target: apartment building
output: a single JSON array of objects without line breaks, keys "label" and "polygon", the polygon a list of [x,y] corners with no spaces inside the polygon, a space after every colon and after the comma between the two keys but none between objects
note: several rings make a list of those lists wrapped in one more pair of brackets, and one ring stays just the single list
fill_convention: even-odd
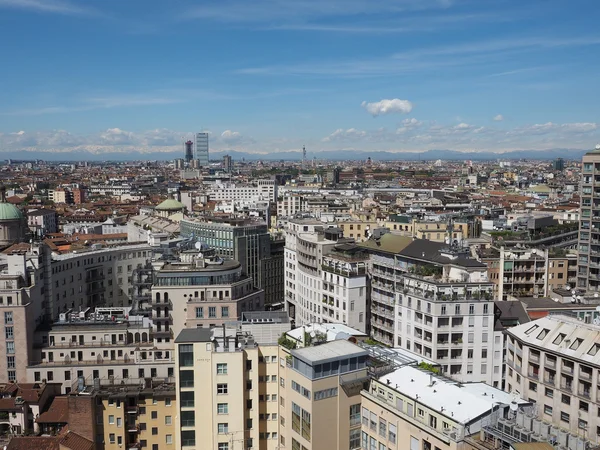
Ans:
[{"label": "apartment building", "polygon": [[293,217],[298,213],[306,211],[306,201],[305,196],[299,194],[291,193],[285,193],[285,195],[278,197],[277,202],[277,214],[278,218]]},{"label": "apartment building", "polygon": [[259,346],[251,335],[245,334],[235,329],[223,327],[210,329],[205,328],[183,329],[175,339],[176,355],[176,425],[178,442],[177,447],[188,450],[208,448],[222,450],[233,450],[237,448],[274,450],[279,448],[279,387],[282,382],[280,375],[282,368],[279,355],[279,346],[273,343]]},{"label": "apartment building", "polygon": [[508,339],[506,361],[508,367],[506,379],[506,391],[519,393],[537,404],[536,417],[556,429],[552,432],[557,438],[560,431],[590,439],[597,444],[600,440],[600,421],[597,405],[600,400],[600,326],[565,315],[551,315],[532,322],[520,325],[506,330]]},{"label": "apartment building", "polygon": [[[165,379],[154,382],[146,378],[129,379],[116,380],[114,385],[101,383],[95,394],[97,401],[96,420],[102,424],[98,428],[97,443],[102,443],[105,450],[112,450],[145,448],[153,450],[176,449],[176,417],[177,413],[175,396],[176,392],[173,380]],[[101,435],[102,441],[98,442]]]},{"label": "apartment building", "polygon": [[329,253],[337,243],[341,243],[342,231],[336,228],[324,228],[322,223],[313,219],[297,219],[289,221],[286,233],[285,254],[285,308],[298,325],[319,321],[323,305],[322,301],[323,275],[323,257]]},{"label": "apartment building", "polygon": [[369,287],[367,273],[368,254],[355,245],[337,244],[328,255],[323,256],[322,273],[322,302],[320,315],[317,317],[317,321],[325,323],[341,323],[363,332],[368,332],[368,309]]},{"label": "apartment building", "polygon": [[529,403],[519,398],[483,383],[457,383],[430,372],[411,366],[403,366],[385,375],[372,379],[368,389],[362,391],[360,419],[362,423],[360,444],[349,448],[378,449],[444,450],[457,449],[488,449],[491,442],[494,448],[506,448],[519,440],[510,435],[502,439],[491,436],[488,440],[487,431],[494,420],[509,415],[511,403],[517,408],[528,406]]},{"label": "apartment building", "polygon": [[582,164],[581,183],[580,218],[579,226],[578,249],[579,254],[578,263],[577,287],[589,292],[600,292],[600,149],[596,148],[583,156]]},{"label": "apartment building", "polygon": [[556,255],[547,250],[537,249],[523,249],[511,248],[498,251],[487,251],[480,260],[487,265],[490,279],[495,283],[499,298],[504,300],[522,297],[547,297],[556,289],[571,289],[576,286],[577,276],[577,256],[572,254]]},{"label": "apartment building", "polygon": [[438,220],[420,219],[416,217],[405,215],[397,215],[391,214],[383,225],[386,228],[395,233],[407,236],[430,240],[436,242],[448,242],[450,234],[452,241],[461,242],[466,239],[479,237],[481,230],[481,222],[475,218],[465,217],[452,218],[451,220],[443,220],[443,216]]},{"label": "apartment building", "polygon": [[281,445],[295,450],[342,449],[353,449],[360,448],[360,416],[361,390],[368,385],[367,360],[367,351],[345,340],[337,340],[316,346],[292,350],[287,354],[282,347],[285,363],[284,378],[280,385],[280,423]]},{"label": "apartment building", "polygon": [[43,208],[27,212],[27,220],[30,231],[39,237],[42,237],[48,233],[54,233],[58,232],[58,219],[56,211]]},{"label": "apartment building", "polygon": [[243,312],[264,310],[264,290],[255,288],[252,278],[243,273],[241,264],[234,260],[225,260],[215,256],[212,250],[202,252],[192,251],[182,253],[182,261],[165,263],[155,273],[154,285],[152,285],[154,336],[169,339],[177,335],[184,328],[220,326],[225,323],[238,320]]},{"label": "apartment building", "polygon": [[14,252],[2,255],[2,260],[0,272],[0,324],[4,338],[4,344],[0,346],[0,383],[20,381],[25,383],[27,366],[34,350],[34,330],[44,321],[44,273],[40,268],[44,262],[40,247],[35,247],[29,252]]},{"label": "apartment building", "polygon": [[266,222],[249,219],[242,219],[230,216],[224,217],[216,217],[208,216],[203,218],[185,219],[180,222],[181,237],[192,238],[205,244],[216,251],[217,255],[229,259],[233,259],[241,263],[243,271],[251,277],[256,287],[266,291],[265,304],[269,305],[281,302],[283,293],[281,289],[282,278],[273,278],[273,267],[278,269],[274,272],[282,275],[284,262],[283,254],[280,250],[280,243],[278,238],[271,235]]},{"label": "apartment building", "polygon": [[151,321],[141,316],[130,316],[130,308],[98,308],[79,312],[63,313],[58,321],[46,327],[39,328],[35,335],[30,360],[23,378],[38,383],[50,382],[60,384],[62,393],[67,393],[74,389],[80,379],[92,385],[95,379],[105,382],[116,379],[140,378],[163,379],[173,375],[174,356],[172,350],[157,350],[153,338]]},{"label": "apartment building", "polygon": [[488,279],[486,266],[469,257],[468,251],[440,243],[395,235],[389,233],[359,245],[372,255],[369,262],[371,279],[370,312],[371,336],[387,345],[406,349],[440,365],[445,375],[461,381],[483,381],[499,388],[502,377],[502,353],[503,349],[501,332],[495,330],[494,285]]},{"label": "apartment building", "polygon": [[131,281],[134,270],[140,267],[145,267],[152,257],[152,248],[146,244],[131,244],[92,249],[79,250],[76,252],[61,254],[46,252],[43,266],[45,285],[45,302],[46,314],[53,320],[58,320],[60,313],[70,309],[75,310],[96,306],[121,307],[132,306],[134,302],[134,288]]},{"label": "apartment building", "polygon": [[277,185],[276,180],[264,179],[256,179],[252,183],[240,184],[218,182],[213,185],[209,186],[206,191],[211,201],[234,201],[245,202],[268,201],[273,203],[277,202]]}]

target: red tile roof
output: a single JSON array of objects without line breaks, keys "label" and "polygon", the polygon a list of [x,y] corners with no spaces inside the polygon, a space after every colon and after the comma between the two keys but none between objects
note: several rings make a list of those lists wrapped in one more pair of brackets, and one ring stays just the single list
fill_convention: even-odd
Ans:
[{"label": "red tile roof", "polygon": [[93,442],[76,433],[71,431],[67,431],[67,433],[59,442],[61,446],[71,450],[93,450],[94,446]]},{"label": "red tile roof", "polygon": [[38,423],[68,423],[69,416],[68,397],[64,396],[59,396],[54,398],[48,410],[40,414],[36,421]]},{"label": "red tile roof", "polygon": [[13,437],[7,445],[6,450],[29,450],[33,449],[40,450],[59,450],[59,439],[56,437]]}]

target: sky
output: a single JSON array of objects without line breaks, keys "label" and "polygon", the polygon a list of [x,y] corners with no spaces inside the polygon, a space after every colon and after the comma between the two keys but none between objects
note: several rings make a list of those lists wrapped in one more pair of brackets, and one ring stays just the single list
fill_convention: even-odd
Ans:
[{"label": "sky", "polygon": [[304,145],[312,152],[335,150],[360,151],[418,152],[434,149],[460,150],[464,152],[593,148],[600,140],[600,7],[597,0],[188,0],[0,0],[0,153],[27,151],[62,152],[182,152],[182,139],[198,131],[209,131],[212,152],[232,150],[259,153],[298,151]]}]

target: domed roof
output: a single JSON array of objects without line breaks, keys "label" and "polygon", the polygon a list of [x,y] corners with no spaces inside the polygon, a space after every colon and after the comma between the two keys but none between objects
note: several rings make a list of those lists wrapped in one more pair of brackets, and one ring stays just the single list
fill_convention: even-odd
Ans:
[{"label": "domed roof", "polygon": [[24,217],[20,209],[13,205],[9,203],[4,202],[0,202],[0,221],[11,220],[22,220]]},{"label": "domed roof", "polygon": [[178,211],[184,209],[185,207],[182,203],[172,198],[169,198],[164,201],[154,208],[159,211]]}]

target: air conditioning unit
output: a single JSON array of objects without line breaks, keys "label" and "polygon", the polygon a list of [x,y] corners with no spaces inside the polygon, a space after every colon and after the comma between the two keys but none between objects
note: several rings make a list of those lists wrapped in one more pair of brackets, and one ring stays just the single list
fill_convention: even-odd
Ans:
[{"label": "air conditioning unit", "polygon": [[533,424],[533,419],[530,417],[524,416],[523,421],[523,428],[525,428],[527,430],[532,430]]},{"label": "air conditioning unit", "polygon": [[532,429],[536,434],[540,434],[541,424],[542,426],[542,421],[539,419],[534,419],[533,422]]},{"label": "air conditioning unit", "polygon": [[539,433],[542,438],[547,439],[549,438],[551,425],[546,422],[542,422]]},{"label": "air conditioning unit", "polygon": [[568,439],[568,446],[569,450],[577,450],[578,436],[575,434],[569,434]]},{"label": "air conditioning unit", "polygon": [[516,421],[517,425],[522,427],[524,426],[524,422],[525,414],[522,410],[518,410],[517,413],[516,417]]}]

